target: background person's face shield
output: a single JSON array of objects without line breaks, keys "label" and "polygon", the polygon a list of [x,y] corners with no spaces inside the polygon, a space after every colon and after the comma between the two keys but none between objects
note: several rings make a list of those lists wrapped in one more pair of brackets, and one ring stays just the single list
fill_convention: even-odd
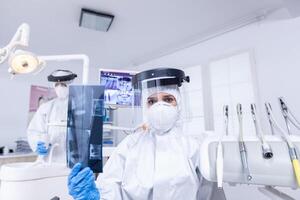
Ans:
[{"label": "background person's face shield", "polygon": [[[188,116],[188,111],[185,107],[186,101],[186,96],[182,96],[181,94],[185,94],[184,89],[182,82],[186,81],[185,78],[188,79],[188,77],[184,76],[184,71],[179,70],[183,74],[180,76],[176,76],[176,72],[175,74],[170,73],[170,76],[152,77],[142,80],[138,82],[134,83],[135,93],[135,104],[134,108],[135,112],[135,125],[145,124],[151,129],[161,132],[167,132],[172,128],[176,126],[181,126],[183,121]],[[166,74],[169,69],[156,69],[160,72],[159,70],[166,70]]]},{"label": "background person's face shield", "polygon": [[56,70],[53,72],[47,77],[50,84],[52,85],[48,86],[54,88],[56,94],[59,99],[67,99],[69,92],[69,86],[77,76],[77,75],[72,72],[68,70]]}]

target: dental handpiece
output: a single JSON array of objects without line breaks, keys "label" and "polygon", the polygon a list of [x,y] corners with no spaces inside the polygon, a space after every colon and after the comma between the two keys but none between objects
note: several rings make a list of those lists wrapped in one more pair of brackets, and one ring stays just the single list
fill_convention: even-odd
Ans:
[{"label": "dental handpiece", "polygon": [[273,153],[271,148],[269,144],[265,141],[264,135],[261,129],[261,127],[258,120],[257,121],[256,106],[255,104],[251,104],[251,112],[255,128],[257,136],[258,136],[261,141],[262,147],[263,158],[268,159],[269,159],[273,157]]},{"label": "dental handpiece", "polygon": [[241,157],[242,167],[243,165],[243,170],[246,176],[247,181],[251,181],[252,179],[252,175],[251,177],[249,167],[248,165],[247,152],[243,138],[243,132],[242,115],[242,106],[243,105],[239,104],[237,106],[237,113],[239,124],[239,148]]},{"label": "dental handpiece", "polygon": [[288,109],[282,98],[279,98],[279,101],[282,113],[286,124],[287,130],[289,135],[291,135],[291,129],[289,124],[288,115]]},{"label": "dental handpiece", "polygon": [[300,130],[300,123],[293,114],[288,107],[285,102],[283,98],[284,97],[278,97],[282,113],[284,117],[287,128],[289,132],[290,135],[291,133],[290,123],[294,125],[296,128]]},{"label": "dental handpiece", "polygon": [[298,158],[296,149],[290,138],[289,134],[284,131],[279,125],[275,119],[273,115],[271,107],[269,103],[265,103],[266,109],[268,116],[271,121],[273,126],[280,132],[282,137],[285,141],[287,144],[289,151],[290,158],[292,163],[293,169],[298,186],[300,187],[300,163]]},{"label": "dental handpiece", "polygon": [[223,153],[223,149],[222,142],[224,134],[227,136],[228,134],[228,105],[226,105],[223,107],[224,127],[224,133],[223,131],[221,138],[220,136],[219,142],[217,148],[217,154],[216,165],[217,181],[218,187],[221,188],[223,187],[223,164],[224,166],[223,159],[224,161]]}]

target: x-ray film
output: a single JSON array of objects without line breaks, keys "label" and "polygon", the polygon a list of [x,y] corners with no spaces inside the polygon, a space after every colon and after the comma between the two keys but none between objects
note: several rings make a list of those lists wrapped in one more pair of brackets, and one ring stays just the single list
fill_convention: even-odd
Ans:
[{"label": "x-ray film", "polygon": [[67,159],[68,167],[72,168],[78,162],[82,163],[83,167],[90,167],[94,173],[98,173],[102,172],[102,136],[103,132],[104,92],[104,86],[90,86],[81,85],[77,86],[70,86],[69,91],[68,113],[67,134]]}]

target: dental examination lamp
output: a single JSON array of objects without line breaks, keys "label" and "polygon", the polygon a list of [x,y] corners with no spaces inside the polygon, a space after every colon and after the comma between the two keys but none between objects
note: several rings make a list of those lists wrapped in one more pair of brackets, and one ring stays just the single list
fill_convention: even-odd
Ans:
[{"label": "dental examination lamp", "polygon": [[87,84],[88,80],[89,70],[89,59],[87,55],[82,54],[60,55],[38,56],[33,53],[27,51],[21,50],[29,46],[30,26],[24,22],[18,29],[9,44],[4,47],[0,49],[0,64],[1,64],[8,60],[9,67],[8,72],[13,75],[20,74],[25,74],[34,73],[36,74],[42,71],[46,65],[46,61],[61,61],[82,60],[83,62],[83,75],[82,80],[83,84]]}]

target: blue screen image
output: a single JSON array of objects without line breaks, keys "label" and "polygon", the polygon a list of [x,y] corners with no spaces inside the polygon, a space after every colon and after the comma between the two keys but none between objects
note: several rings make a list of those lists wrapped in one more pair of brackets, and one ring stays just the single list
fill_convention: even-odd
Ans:
[{"label": "blue screen image", "polygon": [[104,99],[105,103],[115,105],[123,105],[130,106],[133,104],[134,92],[132,85],[132,75],[128,73],[116,72],[109,72],[101,71],[100,78],[100,85],[103,85],[105,89]]}]

